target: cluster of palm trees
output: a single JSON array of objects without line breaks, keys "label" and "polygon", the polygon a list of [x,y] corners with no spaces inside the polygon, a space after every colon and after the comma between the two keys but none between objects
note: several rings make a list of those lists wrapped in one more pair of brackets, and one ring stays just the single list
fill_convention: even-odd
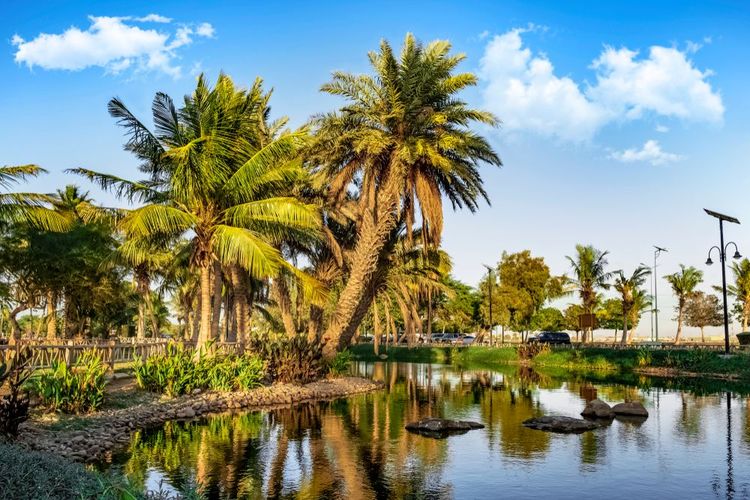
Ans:
[{"label": "cluster of palm trees", "polygon": [[[417,308],[440,290],[450,259],[440,250],[444,203],[474,211],[486,196],[479,170],[481,164],[500,165],[499,157],[485,139],[470,129],[471,123],[497,124],[492,114],[470,108],[457,95],[477,82],[473,74],[455,72],[464,56],[452,54],[449,42],[437,41],[424,45],[408,34],[399,55],[385,42],[369,56],[373,74],[359,75],[337,72],[321,91],[345,99],[341,109],[316,116],[297,130],[288,128],[286,119],[270,120],[270,94],[259,79],[248,89],[237,87],[229,76],[221,75],[212,87],[202,75],[193,92],[178,105],[167,94],[157,93],[152,104],[153,126],[149,126],[118,99],[110,100],[109,111],[126,133],[125,149],[138,158],[141,180],[80,168],[71,170],[137,207],[116,210],[90,206],[85,212],[86,220],[110,223],[117,236],[117,248],[111,260],[130,269],[140,301],[137,332],[146,332],[146,318],[152,318],[151,332],[157,332],[150,296],[154,280],[167,285],[184,335],[204,344],[221,337],[245,343],[253,333],[255,321],[277,326],[288,335],[309,335],[325,343],[326,355],[348,346],[365,316],[379,318],[397,306],[409,334],[422,327],[415,315]],[[65,231],[67,226],[57,220],[47,198],[13,194],[27,206],[26,222],[45,224],[46,230]],[[38,172],[37,167],[5,167],[16,178]]]}]

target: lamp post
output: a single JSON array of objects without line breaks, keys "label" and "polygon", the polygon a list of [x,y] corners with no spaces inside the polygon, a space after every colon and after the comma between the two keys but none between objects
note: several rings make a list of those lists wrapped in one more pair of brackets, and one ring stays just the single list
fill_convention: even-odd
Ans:
[{"label": "lamp post", "polygon": [[485,264],[482,265],[488,270],[489,294],[489,320],[490,324],[489,339],[489,344],[492,348],[493,334],[493,313],[492,309],[493,295],[493,268]]},{"label": "lamp post", "polygon": [[723,222],[725,221],[738,224],[741,223],[736,218],[705,209],[704,210],[707,214],[718,219],[719,219],[720,237],[720,246],[714,246],[709,249],[706,265],[712,265],[711,253],[715,248],[719,253],[722,275],[723,314],[724,318],[725,354],[730,354],[729,337],[727,295],[726,274],[726,258],[727,250],[730,245],[734,245],[735,251],[733,258],[738,259],[742,257],[739,252],[736,243],[732,242],[724,243]]},{"label": "lamp post", "polygon": [[654,283],[654,303],[653,310],[655,321],[654,319],[655,335],[655,341],[658,342],[659,340],[658,323],[658,295],[657,288],[658,276],[656,273],[657,262],[657,258],[661,252],[667,252],[667,249],[654,245],[655,250],[654,253],[653,279]]}]

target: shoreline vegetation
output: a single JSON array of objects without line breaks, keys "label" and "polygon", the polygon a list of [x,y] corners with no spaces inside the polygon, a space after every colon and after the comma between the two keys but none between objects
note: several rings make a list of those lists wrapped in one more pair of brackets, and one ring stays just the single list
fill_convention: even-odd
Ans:
[{"label": "shoreline vegetation", "polygon": [[384,386],[379,382],[357,377],[323,378],[303,385],[279,383],[247,390],[233,391],[197,391],[182,396],[133,405],[119,409],[102,411],[55,421],[32,420],[23,426],[16,443],[26,448],[51,454],[76,461],[89,463],[102,461],[114,450],[130,441],[132,432],[158,427],[169,421],[184,421],[227,412],[266,410],[313,401],[329,400],[379,390]]},{"label": "shoreline vegetation", "polygon": [[[725,359],[719,352],[697,349],[684,350],[614,349],[592,347],[557,349],[541,349],[537,352],[526,352],[516,347],[410,347],[395,346],[382,350],[388,361],[474,365],[489,368],[505,365],[523,365],[535,368],[559,368],[574,372],[603,372],[632,373],[660,377],[684,377],[750,381],[750,354],[737,354]],[[368,344],[361,344],[350,348],[354,359],[360,361],[382,361],[380,357],[374,354],[372,346]]]}]

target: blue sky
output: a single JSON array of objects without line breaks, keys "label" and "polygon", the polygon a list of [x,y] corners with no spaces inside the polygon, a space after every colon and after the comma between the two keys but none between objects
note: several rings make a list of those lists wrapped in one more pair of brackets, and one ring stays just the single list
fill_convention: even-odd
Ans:
[{"label": "blue sky", "polygon": [[[106,112],[106,101],[117,95],[146,120],[154,91],[179,97],[191,90],[198,70],[213,78],[222,70],[244,85],[260,75],[275,91],[272,103],[275,114],[289,116],[296,126],[312,114],[334,108],[338,101],[317,92],[333,70],[368,71],[366,56],[384,37],[397,46],[408,31],[422,40],[447,39],[468,56],[462,69],[480,74],[480,85],[464,96],[471,104],[492,110],[504,123],[500,129],[485,131],[505,162],[502,169],[486,169],[485,182],[493,203],[476,214],[447,214],[444,244],[454,259],[455,275],[474,285],[482,275],[482,263],[496,262],[502,250],[529,250],[544,257],[557,274],[569,271],[565,258],[579,241],[611,251],[611,267],[629,272],[639,263],[652,261],[652,244],[668,247],[659,273],[674,272],[681,262],[706,270],[706,290],[719,281],[718,266],[704,267],[706,251],[719,236],[715,222],[702,213],[703,206],[734,215],[747,224],[726,229],[744,253],[750,254],[750,207],[747,170],[750,153],[750,106],[747,99],[750,8],[743,2],[561,2],[320,2],[45,2],[5,3],[0,62],[0,163],[39,163],[52,173],[31,183],[30,189],[49,191],[69,182],[86,183],[61,173],[64,168],[83,166],[128,176],[135,175],[135,161],[121,150],[122,135]],[[661,330],[670,332],[673,303],[664,280],[660,280]],[[91,190],[101,202],[114,203],[110,196]],[[649,322],[645,317],[638,333],[649,333]]]}]

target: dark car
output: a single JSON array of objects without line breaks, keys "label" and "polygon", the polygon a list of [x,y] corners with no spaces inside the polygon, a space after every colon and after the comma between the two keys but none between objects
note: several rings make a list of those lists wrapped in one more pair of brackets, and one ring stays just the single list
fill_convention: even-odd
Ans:
[{"label": "dark car", "polygon": [[528,341],[529,343],[552,344],[567,344],[567,345],[571,344],[570,336],[564,332],[541,332],[537,335],[529,338]]}]

